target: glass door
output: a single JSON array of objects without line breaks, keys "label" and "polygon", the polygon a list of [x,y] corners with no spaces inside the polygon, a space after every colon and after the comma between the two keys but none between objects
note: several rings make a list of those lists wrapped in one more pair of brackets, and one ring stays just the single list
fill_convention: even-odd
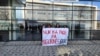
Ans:
[{"label": "glass door", "polygon": [[26,27],[25,34],[26,35],[25,38],[26,40],[33,41],[41,41],[41,25],[39,23],[32,20],[31,21],[27,21],[26,23]]}]

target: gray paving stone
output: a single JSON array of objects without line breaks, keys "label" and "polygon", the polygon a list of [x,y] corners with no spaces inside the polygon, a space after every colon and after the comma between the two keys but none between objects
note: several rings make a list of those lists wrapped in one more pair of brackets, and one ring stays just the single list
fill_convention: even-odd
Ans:
[{"label": "gray paving stone", "polygon": [[36,41],[14,41],[16,42],[12,41],[10,42],[0,42],[0,56],[68,56],[66,55],[71,56],[100,56],[100,41],[70,41],[69,40],[68,45],[64,46],[49,46],[51,47],[46,46],[42,46],[41,43],[42,42]]}]

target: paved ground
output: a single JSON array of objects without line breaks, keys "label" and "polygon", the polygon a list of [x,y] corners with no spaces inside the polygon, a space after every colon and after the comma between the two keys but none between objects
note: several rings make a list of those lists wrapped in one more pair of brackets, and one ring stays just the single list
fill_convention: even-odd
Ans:
[{"label": "paved ground", "polygon": [[64,46],[52,46],[48,47],[44,46],[41,46],[41,42],[37,41],[12,41],[10,42],[0,42],[0,56],[100,56],[100,41],[70,41],[69,40],[68,45]]}]

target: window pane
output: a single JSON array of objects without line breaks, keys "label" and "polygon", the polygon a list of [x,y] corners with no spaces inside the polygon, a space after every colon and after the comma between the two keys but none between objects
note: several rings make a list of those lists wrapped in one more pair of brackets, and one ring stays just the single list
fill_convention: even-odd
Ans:
[{"label": "window pane", "polygon": [[97,18],[96,19],[97,13],[96,8],[95,10],[91,11],[93,10],[83,10],[73,11],[73,20],[96,20]]},{"label": "window pane", "polygon": [[[52,11],[44,11],[34,10],[32,16],[33,16],[33,20],[52,20]],[[31,14],[30,13],[30,15],[31,15]]]},{"label": "window pane", "polygon": [[71,20],[72,18],[72,11],[54,11],[53,16],[54,16],[53,20]]},{"label": "window pane", "polygon": [[32,10],[25,10],[25,16],[24,14],[25,19],[33,20],[31,19],[33,19],[33,15]]},{"label": "window pane", "polygon": [[20,9],[16,10],[16,19],[19,20],[24,19],[25,15],[24,11],[25,13],[24,9]]},{"label": "window pane", "polygon": [[90,39],[90,31],[80,30],[82,31],[76,30],[75,29],[72,33],[72,38],[75,39]]},{"label": "window pane", "polygon": [[100,20],[100,11],[97,11],[97,20]]},{"label": "window pane", "polygon": [[72,29],[74,30],[78,28],[80,30],[90,30],[91,28],[95,28],[91,26],[91,22],[93,21],[88,21],[84,20],[83,22],[83,20],[81,21],[77,20],[79,21],[73,21],[73,24]]},{"label": "window pane", "polygon": [[3,20],[7,20],[11,19],[11,10],[10,9],[12,8],[8,7],[4,6],[6,7],[2,6],[0,6],[0,19]]},{"label": "window pane", "polygon": [[0,20],[0,30],[11,30],[11,21]]}]

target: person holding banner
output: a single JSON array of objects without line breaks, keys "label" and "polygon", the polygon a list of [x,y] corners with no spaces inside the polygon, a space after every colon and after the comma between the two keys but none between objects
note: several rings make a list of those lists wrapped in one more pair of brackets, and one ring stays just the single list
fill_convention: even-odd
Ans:
[{"label": "person holding banner", "polygon": [[51,28],[51,24],[47,24],[47,28]]},{"label": "person holding banner", "polygon": [[60,25],[58,24],[56,24],[56,28],[60,28]]},{"label": "person holding banner", "polygon": [[42,27],[43,28],[45,28],[46,27],[44,23]]}]

